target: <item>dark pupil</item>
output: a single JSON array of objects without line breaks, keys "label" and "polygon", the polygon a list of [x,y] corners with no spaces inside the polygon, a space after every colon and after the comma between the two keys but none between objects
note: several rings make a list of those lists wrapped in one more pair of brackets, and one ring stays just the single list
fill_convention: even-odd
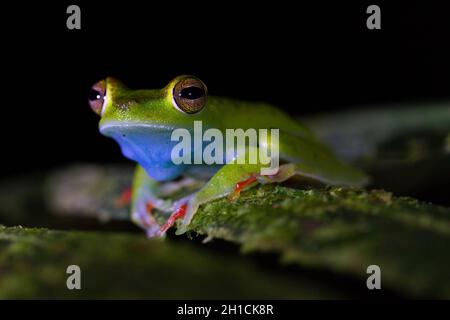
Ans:
[{"label": "dark pupil", "polygon": [[91,89],[88,96],[89,101],[95,101],[100,100],[102,99],[102,95],[99,91],[92,89]]},{"label": "dark pupil", "polygon": [[193,100],[196,99],[203,97],[205,93],[203,89],[202,88],[191,86],[193,87],[188,87],[183,89],[179,92],[179,96],[182,98],[189,99]]}]

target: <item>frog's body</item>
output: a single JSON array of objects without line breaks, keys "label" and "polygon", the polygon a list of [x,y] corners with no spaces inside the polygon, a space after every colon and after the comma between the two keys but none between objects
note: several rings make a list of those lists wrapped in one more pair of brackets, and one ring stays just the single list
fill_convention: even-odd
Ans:
[{"label": "frog's body", "polygon": [[[318,141],[310,131],[281,111],[267,104],[241,102],[223,98],[208,96],[204,84],[195,77],[183,76],[176,78],[161,90],[129,90],[116,80],[110,78],[93,87],[102,105],[93,105],[93,109],[101,115],[100,128],[101,133],[114,139],[120,144],[123,154],[139,164],[135,176],[132,201],[133,219],[146,229],[149,236],[159,235],[166,230],[178,216],[185,216],[179,231],[190,222],[199,205],[210,200],[226,196],[236,197],[241,189],[259,182],[263,183],[284,181],[294,175],[304,176],[330,185],[363,185],[368,178],[360,171],[340,162],[327,147]],[[280,160],[283,164],[276,175],[263,176],[259,173],[263,165],[259,163],[247,164],[227,163],[223,165],[214,165],[203,162],[199,164],[175,164],[171,157],[172,151],[178,141],[171,141],[172,132],[180,127],[194,132],[194,121],[201,121],[203,130],[213,128],[217,129],[225,136],[226,129],[279,129],[278,147]],[[172,205],[158,199],[158,189],[160,182],[174,179],[180,176],[201,176],[211,179],[197,193]],[[166,226],[161,229],[148,213],[149,205],[167,211],[176,209]],[[247,151],[258,146],[248,146]],[[247,156],[236,154],[237,158]]]}]

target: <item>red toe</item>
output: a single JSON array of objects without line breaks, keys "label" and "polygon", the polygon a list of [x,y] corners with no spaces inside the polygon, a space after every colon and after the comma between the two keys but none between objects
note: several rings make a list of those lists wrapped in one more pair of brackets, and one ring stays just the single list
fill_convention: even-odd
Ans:
[{"label": "red toe", "polygon": [[230,195],[229,197],[228,197],[230,201],[234,201],[235,200],[239,197],[240,193],[244,188],[253,183],[256,182],[257,178],[256,176],[251,176],[251,177],[247,179],[240,182],[236,183],[234,190]]},{"label": "red toe", "polygon": [[183,204],[183,205],[179,207],[176,211],[174,211],[164,225],[161,227],[160,232],[163,233],[167,231],[175,222],[176,220],[181,218],[185,215],[187,207],[187,204]]}]

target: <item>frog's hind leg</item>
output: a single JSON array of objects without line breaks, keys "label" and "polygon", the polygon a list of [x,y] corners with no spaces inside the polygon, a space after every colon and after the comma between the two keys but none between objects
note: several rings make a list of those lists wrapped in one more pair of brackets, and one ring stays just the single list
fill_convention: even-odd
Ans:
[{"label": "frog's hind leg", "polygon": [[170,222],[162,231],[163,233],[178,218],[184,218],[176,233],[180,234],[186,231],[186,227],[191,221],[200,205],[212,200],[228,196],[231,201],[238,198],[241,191],[260,183],[269,183],[282,182],[296,175],[307,178],[326,184],[332,185],[353,186],[363,185],[368,181],[364,173],[345,164],[338,160],[327,147],[313,140],[310,141],[293,136],[285,135],[284,140],[280,145],[284,155],[282,158],[290,162],[280,166],[276,175],[261,175],[262,169],[266,167],[260,163],[252,164],[239,164],[239,159],[246,158],[254,149],[249,148],[246,153],[238,155],[235,161],[225,164],[208,182],[205,186],[196,193],[187,201],[186,206],[180,206],[171,217]]},{"label": "frog's hind leg", "polygon": [[341,161],[332,151],[328,146],[324,145],[315,139],[304,139],[298,136],[283,131],[283,138],[280,142],[281,158],[289,162],[294,164],[295,174],[301,177],[306,178],[329,185],[350,186],[364,186],[370,181],[369,177],[360,170]]}]

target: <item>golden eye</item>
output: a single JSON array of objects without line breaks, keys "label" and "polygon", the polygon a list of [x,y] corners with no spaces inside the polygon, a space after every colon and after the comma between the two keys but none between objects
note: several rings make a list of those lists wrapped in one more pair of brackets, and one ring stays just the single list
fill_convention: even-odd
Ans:
[{"label": "golden eye", "polygon": [[175,106],[180,110],[184,112],[189,114],[193,114],[199,112],[203,109],[206,104],[207,96],[207,89],[204,83],[200,79],[190,76],[183,78],[178,82],[175,85],[173,89],[173,98]]},{"label": "golden eye", "polygon": [[92,110],[99,115],[101,115],[101,113],[103,106],[106,94],[106,81],[102,80],[93,85],[89,93],[88,98],[89,104]]}]

